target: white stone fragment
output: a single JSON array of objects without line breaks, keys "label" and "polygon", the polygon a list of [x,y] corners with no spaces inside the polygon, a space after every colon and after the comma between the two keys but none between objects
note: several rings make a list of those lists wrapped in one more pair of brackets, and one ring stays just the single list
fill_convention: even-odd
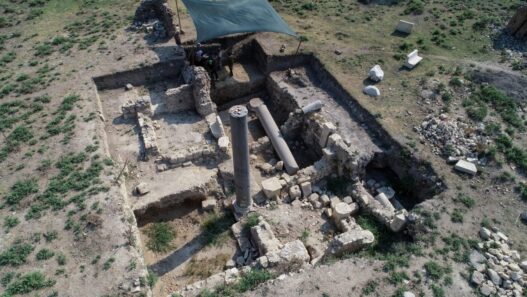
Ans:
[{"label": "white stone fragment", "polygon": [[468,162],[464,160],[459,160],[456,164],[454,168],[458,171],[472,175],[474,175],[478,173],[477,168],[475,164]]},{"label": "white stone fragment", "polygon": [[297,185],[293,185],[295,186],[290,187],[289,192],[290,198],[293,200],[297,199],[301,197],[301,190],[299,186]]},{"label": "white stone fragment", "polygon": [[379,193],[383,193],[388,199],[392,199],[395,195],[395,190],[392,188],[388,186],[386,186],[384,187],[378,188],[377,191]]},{"label": "white stone fragment", "polygon": [[308,197],[312,192],[312,187],[310,182],[305,182],[300,185],[302,192],[304,198]]},{"label": "white stone fragment", "polygon": [[279,195],[282,188],[282,185],[277,177],[273,177],[262,181],[262,189],[266,197],[270,199],[275,199]]},{"label": "white stone fragment", "polygon": [[368,95],[374,97],[379,97],[381,94],[379,89],[375,86],[366,86],[365,88],[364,86],[363,92]]},{"label": "white stone fragment", "polygon": [[227,136],[223,136],[218,139],[218,143],[219,149],[223,152],[227,152],[228,148],[229,148],[230,142],[229,138]]},{"label": "white stone fragment", "polygon": [[384,73],[380,65],[376,65],[372,68],[371,68],[368,74],[369,78],[373,81],[378,82],[382,81],[384,77]]}]

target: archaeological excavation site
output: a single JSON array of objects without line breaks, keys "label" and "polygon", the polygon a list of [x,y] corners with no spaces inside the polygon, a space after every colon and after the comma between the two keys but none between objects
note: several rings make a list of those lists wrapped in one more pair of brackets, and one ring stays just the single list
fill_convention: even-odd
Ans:
[{"label": "archaeological excavation site", "polygon": [[[112,157],[125,165],[122,173],[126,180],[123,186],[136,219],[145,265],[159,276],[164,289],[160,296],[177,293],[183,296],[195,296],[204,290],[235,282],[242,273],[255,269],[287,271],[357,252],[375,242],[375,236],[357,223],[356,216],[366,216],[393,233],[398,240],[413,240],[406,227],[418,218],[412,214],[413,207],[441,192],[445,186],[426,161],[416,159],[384,131],[375,118],[359,105],[313,55],[275,56],[268,54],[257,38],[244,36],[215,40],[202,46],[208,52],[231,46],[235,62],[232,77],[227,68],[221,69],[218,81],[213,82],[203,67],[191,65],[186,57],[197,49],[193,44],[176,49],[171,59],[156,64],[95,77],[101,112],[107,120],[105,129]],[[173,226],[176,234],[175,245],[153,253],[147,235],[159,222]]]}]

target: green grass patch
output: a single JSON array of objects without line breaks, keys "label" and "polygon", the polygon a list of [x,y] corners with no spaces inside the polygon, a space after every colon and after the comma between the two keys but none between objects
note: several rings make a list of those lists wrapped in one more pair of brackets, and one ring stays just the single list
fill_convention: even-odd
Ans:
[{"label": "green grass patch", "polygon": [[214,213],[208,216],[204,221],[201,226],[202,232],[202,236],[205,245],[212,245],[219,246],[225,243],[229,236],[230,228],[236,221],[234,217],[231,213],[224,213],[220,214]]},{"label": "green grass patch", "polygon": [[0,253],[0,267],[5,266],[19,266],[26,263],[27,258],[34,249],[32,245],[20,242],[16,242],[9,247],[9,248],[5,250]]},{"label": "green grass patch", "polygon": [[18,205],[20,201],[32,194],[37,193],[39,189],[37,181],[34,179],[29,179],[27,180],[19,180],[11,187],[11,191],[8,195],[4,197],[5,200],[8,205]]},{"label": "green grass patch", "polygon": [[39,261],[42,261],[47,260],[53,257],[56,254],[52,251],[47,249],[42,249],[38,251],[36,255],[36,259]]},{"label": "green grass patch", "polygon": [[20,222],[20,221],[17,217],[13,216],[6,216],[4,219],[4,227],[6,231],[7,232],[11,231],[9,230],[17,226]]},{"label": "green grass patch", "polygon": [[32,292],[38,290],[48,287],[52,287],[56,282],[50,279],[46,279],[45,275],[40,272],[32,272],[25,274],[20,277],[9,284],[5,291],[8,295],[6,296],[22,294],[27,294]]},{"label": "green grass patch", "polygon": [[151,225],[148,229],[146,233],[148,237],[147,247],[152,251],[160,253],[168,252],[172,247],[172,241],[176,238],[176,233],[173,229],[168,223],[162,222],[156,222]]},{"label": "green grass patch", "polygon": [[475,200],[469,196],[465,194],[461,193],[460,192],[456,198],[454,198],[454,201],[463,204],[465,207],[470,208],[471,208],[475,206]]},{"label": "green grass patch", "polygon": [[425,262],[424,267],[428,275],[432,280],[437,281],[441,280],[444,276],[450,273],[451,273],[451,269],[448,267],[444,267],[434,261],[430,261],[426,263]]}]

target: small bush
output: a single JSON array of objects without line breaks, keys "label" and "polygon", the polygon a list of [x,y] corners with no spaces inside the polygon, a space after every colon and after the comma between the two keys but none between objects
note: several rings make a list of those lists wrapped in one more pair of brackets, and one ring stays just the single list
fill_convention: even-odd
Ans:
[{"label": "small bush", "polygon": [[251,270],[250,272],[243,274],[240,280],[235,286],[235,290],[240,293],[243,293],[251,290],[255,288],[260,284],[272,279],[272,275],[269,271],[265,270]]},{"label": "small bush", "polygon": [[103,266],[103,270],[109,270],[114,262],[115,262],[115,258],[112,257],[108,259],[108,260],[104,262]]},{"label": "small bush", "polygon": [[147,235],[149,238],[147,243],[147,247],[151,250],[155,252],[166,252],[170,250],[172,246],[171,243],[175,237],[176,233],[168,223],[154,223],[147,231]]},{"label": "small bush", "polygon": [[17,242],[12,245],[6,250],[0,253],[0,267],[9,265],[12,266],[17,266],[21,265],[25,263],[27,258],[34,248],[29,244],[24,244]]},{"label": "small bush", "polygon": [[446,274],[450,273],[450,269],[449,269],[438,264],[438,263],[434,261],[430,261],[426,263],[425,262],[424,267],[428,275],[432,280],[437,281],[438,281],[443,278]]},{"label": "small bush", "polygon": [[47,260],[53,257],[55,254],[54,252],[47,249],[42,249],[36,254],[36,258],[38,261],[42,261]]},{"label": "small bush", "polygon": [[37,193],[39,189],[37,181],[34,179],[30,179],[28,180],[24,180],[18,181],[12,186],[9,194],[5,198],[7,204],[11,205],[15,205],[19,203],[23,199],[34,193]]},{"label": "small bush", "polygon": [[6,292],[8,295],[27,294],[40,289],[53,286],[56,282],[54,280],[46,279],[44,274],[40,272],[31,272],[22,276],[18,279],[14,281],[6,288]]},{"label": "small bush", "polygon": [[219,246],[226,242],[229,235],[230,227],[235,223],[235,219],[231,213],[224,213],[220,215],[216,213],[212,214],[203,222],[201,227],[203,231],[203,237],[205,245],[214,245]]},{"label": "small bush", "polygon": [[18,218],[14,216],[6,216],[4,220],[4,227],[8,233],[10,229],[11,229],[18,225],[20,222]]},{"label": "small bush", "polygon": [[456,199],[455,197],[455,201],[461,203],[467,207],[467,208],[471,208],[475,206],[475,200],[469,196],[465,194],[460,193],[460,195],[459,193]]},{"label": "small bush", "polygon": [[362,292],[363,295],[368,296],[375,292],[377,289],[379,285],[379,283],[373,280],[371,280],[363,287]]},{"label": "small bush", "polygon": [[457,223],[463,223],[464,217],[463,218],[463,213],[460,209],[456,208],[457,209],[454,209],[451,215],[451,221]]}]

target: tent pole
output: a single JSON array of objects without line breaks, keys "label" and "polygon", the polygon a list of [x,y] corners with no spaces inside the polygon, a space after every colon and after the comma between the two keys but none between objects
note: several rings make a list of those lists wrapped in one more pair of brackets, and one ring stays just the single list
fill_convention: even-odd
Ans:
[{"label": "tent pole", "polygon": [[184,32],[181,25],[180,14],[179,9],[178,0],[175,0],[176,4],[177,15],[178,17],[178,22],[181,35],[182,34],[184,34]]},{"label": "tent pole", "polygon": [[302,42],[302,39],[300,39],[299,42],[295,55],[297,55],[301,46]]}]

